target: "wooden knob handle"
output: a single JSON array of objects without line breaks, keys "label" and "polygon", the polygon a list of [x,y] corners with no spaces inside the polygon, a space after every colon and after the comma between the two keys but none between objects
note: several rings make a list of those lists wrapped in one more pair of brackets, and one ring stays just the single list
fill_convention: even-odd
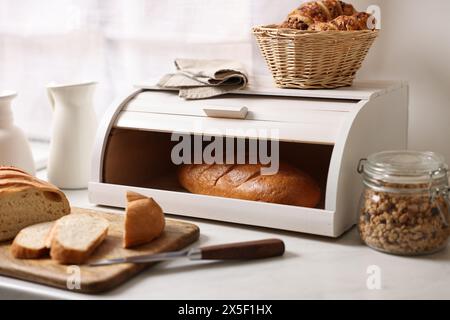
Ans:
[{"label": "wooden knob handle", "polygon": [[280,256],[284,254],[285,248],[284,242],[278,239],[268,239],[266,240],[254,241],[219,245],[209,246],[201,248],[201,259],[208,260],[235,260],[258,259]]}]

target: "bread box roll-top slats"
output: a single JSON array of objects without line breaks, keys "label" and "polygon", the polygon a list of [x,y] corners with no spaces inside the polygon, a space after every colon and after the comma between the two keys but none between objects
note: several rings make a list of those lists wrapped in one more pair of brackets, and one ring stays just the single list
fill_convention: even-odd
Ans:
[{"label": "bread box roll-top slats", "polygon": [[[106,113],[98,133],[93,157],[91,180],[89,186],[90,201],[95,204],[119,207],[126,207],[125,191],[135,191],[155,199],[168,214],[195,217],[333,237],[338,237],[356,223],[358,202],[362,184],[357,169],[359,161],[372,153],[384,150],[405,149],[407,145],[408,107],[408,85],[402,82],[377,81],[356,83],[351,87],[332,90],[302,90],[274,88],[270,80],[261,79],[251,79],[251,84],[244,90],[240,90],[228,95],[204,100],[187,101],[179,98],[176,91],[162,90],[152,86],[140,85],[136,91],[114,103]],[[317,207],[313,208],[196,194],[190,193],[181,187],[176,175],[180,165],[172,156],[183,137],[188,137],[194,156],[190,157],[193,162],[197,154],[204,154],[213,141],[223,141],[224,158],[236,160],[238,145],[246,147],[246,155],[260,152],[264,145],[269,147],[265,154],[272,156],[271,161],[285,162],[305,172],[316,180],[321,190],[322,198]]]}]

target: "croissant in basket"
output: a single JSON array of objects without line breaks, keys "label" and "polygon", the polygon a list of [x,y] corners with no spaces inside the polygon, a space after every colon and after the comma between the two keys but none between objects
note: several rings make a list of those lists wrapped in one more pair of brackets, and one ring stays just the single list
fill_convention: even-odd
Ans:
[{"label": "croissant in basket", "polygon": [[357,12],[353,6],[342,1],[334,0],[325,0],[321,1],[315,1],[302,4],[299,8],[291,12],[285,21],[281,26],[283,28],[288,28],[302,30],[307,30],[316,23],[323,23],[328,22],[342,15],[351,16]]},{"label": "croissant in basket", "polygon": [[322,22],[316,23],[310,26],[309,30],[314,31],[350,31],[365,30],[369,29],[369,22],[373,26],[375,26],[375,18],[371,15],[365,12],[361,12],[355,14],[351,16],[340,16],[329,22]]},{"label": "croissant in basket", "polygon": [[[281,27],[286,28],[302,30],[319,31],[352,31],[374,29],[375,21],[373,16],[364,12],[357,12],[353,6],[342,1],[332,0],[325,0],[319,1],[305,3],[298,8],[291,12]],[[369,22],[371,22],[371,26],[369,26]]]}]

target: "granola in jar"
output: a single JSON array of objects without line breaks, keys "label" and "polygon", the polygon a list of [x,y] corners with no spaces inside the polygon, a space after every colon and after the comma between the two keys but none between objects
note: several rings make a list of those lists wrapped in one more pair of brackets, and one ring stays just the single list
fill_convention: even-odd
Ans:
[{"label": "granola in jar", "polygon": [[361,238],[368,246],[377,250],[393,254],[404,255],[417,255],[433,253],[446,247],[450,233],[449,220],[448,180],[447,167],[439,155],[432,153],[405,151],[394,151],[376,154],[369,157],[364,164],[362,171],[365,185],[359,208],[359,218],[358,225]]}]

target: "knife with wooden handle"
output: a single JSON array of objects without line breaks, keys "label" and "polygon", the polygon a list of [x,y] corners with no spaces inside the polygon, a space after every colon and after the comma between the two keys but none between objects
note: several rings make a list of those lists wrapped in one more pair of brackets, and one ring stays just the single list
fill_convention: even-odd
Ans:
[{"label": "knife with wooden handle", "polygon": [[197,260],[248,260],[269,258],[283,255],[285,251],[285,246],[283,241],[278,239],[268,239],[264,240],[235,243],[209,246],[204,247],[158,254],[135,256],[103,260],[89,264],[92,266],[104,266],[125,263],[134,263],[138,264],[183,258],[187,258],[194,261]]}]

